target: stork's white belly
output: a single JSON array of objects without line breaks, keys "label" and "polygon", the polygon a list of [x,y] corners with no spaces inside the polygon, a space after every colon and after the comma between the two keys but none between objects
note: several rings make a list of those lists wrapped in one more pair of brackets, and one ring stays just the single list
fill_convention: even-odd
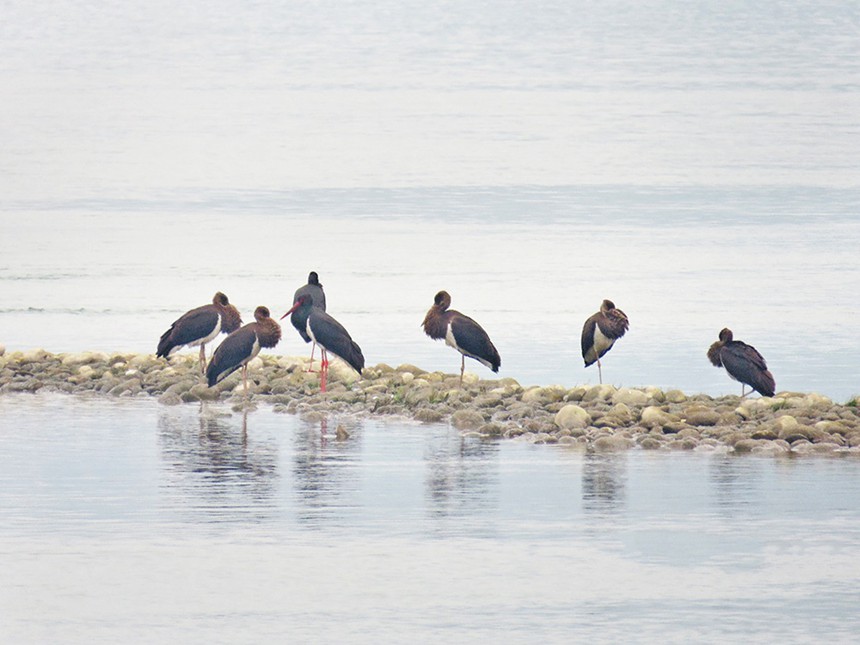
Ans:
[{"label": "stork's white belly", "polygon": [[465,354],[458,346],[454,337],[451,324],[449,323],[447,327],[445,339],[446,344],[451,347]]},{"label": "stork's white belly", "polygon": [[596,356],[600,356],[604,352],[611,348],[615,340],[608,337],[600,330],[600,326],[595,323],[594,336],[594,347],[596,351]]},{"label": "stork's white belly", "polygon": [[259,340],[256,336],[254,342],[252,346],[251,352],[247,359],[242,363],[247,364],[252,360],[259,354],[261,350],[261,346]]},{"label": "stork's white belly", "polygon": [[321,347],[322,347],[315,337],[311,327],[310,320],[310,315],[306,322],[306,332],[313,342]]}]

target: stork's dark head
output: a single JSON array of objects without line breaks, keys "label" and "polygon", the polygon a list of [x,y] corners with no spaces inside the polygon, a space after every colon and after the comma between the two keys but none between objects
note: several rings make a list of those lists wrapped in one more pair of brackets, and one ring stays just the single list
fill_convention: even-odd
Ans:
[{"label": "stork's dark head", "polygon": [[280,319],[283,319],[290,315],[295,311],[303,307],[308,307],[312,306],[312,300],[311,296],[307,294],[303,294],[295,301],[291,309],[286,312]]},{"label": "stork's dark head", "polygon": [[444,290],[437,293],[434,298],[434,305],[443,311],[447,310],[451,303],[451,296]]},{"label": "stork's dark head", "polygon": [[322,286],[319,282],[318,274],[314,271],[309,272],[308,280],[308,284],[320,286]]},{"label": "stork's dark head", "polygon": [[218,305],[225,306],[229,305],[229,301],[227,296],[223,293],[219,291],[214,295],[213,300],[213,304]]},{"label": "stork's dark head", "polygon": [[719,341],[725,344],[726,343],[732,342],[733,338],[733,334],[731,330],[727,328],[723,328],[719,334]]},{"label": "stork's dark head", "polygon": [[254,315],[255,319],[259,322],[265,319],[270,318],[270,312],[268,308],[264,306],[258,306],[255,310]]},{"label": "stork's dark head", "polygon": [[615,309],[614,303],[610,300],[604,299],[601,305],[600,310],[605,313],[606,312]]}]

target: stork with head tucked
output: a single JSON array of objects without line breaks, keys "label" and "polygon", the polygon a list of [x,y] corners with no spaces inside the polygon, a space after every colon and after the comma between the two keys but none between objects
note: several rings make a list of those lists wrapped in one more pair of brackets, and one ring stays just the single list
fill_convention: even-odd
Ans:
[{"label": "stork with head tucked", "polygon": [[422,324],[425,333],[434,340],[445,340],[446,344],[461,353],[461,361],[460,382],[461,386],[465,367],[465,357],[473,358],[497,373],[501,363],[500,355],[485,330],[473,319],[455,310],[450,310],[451,296],[445,291],[439,291],[434,298],[434,303],[428,311]]},{"label": "stork with head tucked", "polygon": [[205,352],[205,344],[212,340],[222,332],[229,334],[238,329],[242,323],[240,313],[229,301],[226,295],[218,291],[213,298],[212,304],[201,306],[187,312],[174,322],[171,326],[160,338],[157,349],[157,357],[168,357],[176,352],[184,346],[200,346],[199,357],[201,371],[205,372],[206,367]]},{"label": "stork with head tucked", "polygon": [[600,360],[613,346],[616,340],[624,336],[629,327],[629,322],[625,313],[616,307],[612,301],[605,299],[602,303],[599,311],[588,318],[584,324],[581,337],[581,346],[582,354],[586,368],[596,362],[598,366],[599,380],[602,385],[602,369]]},{"label": "stork with head tucked", "polygon": [[244,393],[247,394],[247,364],[258,355],[262,348],[274,348],[281,338],[281,329],[279,324],[270,317],[269,308],[259,305],[254,312],[255,322],[244,326],[230,334],[218,347],[213,355],[206,372],[209,387],[211,387],[241,367],[242,371]]},{"label": "stork with head tucked", "polygon": [[764,396],[773,396],[775,392],[775,379],[768,369],[764,358],[755,348],[741,341],[734,340],[732,331],[726,327],[719,332],[719,339],[710,346],[707,355],[711,363],[717,367],[724,367],[731,378],[742,383],[741,397],[746,396],[744,386],[747,385]]}]

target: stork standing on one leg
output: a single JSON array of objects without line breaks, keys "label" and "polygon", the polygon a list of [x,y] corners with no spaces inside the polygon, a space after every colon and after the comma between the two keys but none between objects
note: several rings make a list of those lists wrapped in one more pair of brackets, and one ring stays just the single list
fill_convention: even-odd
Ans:
[{"label": "stork standing on one leg", "polygon": [[717,367],[724,367],[731,378],[742,383],[741,397],[746,396],[744,385],[748,385],[763,396],[773,396],[775,392],[775,384],[774,377],[768,369],[764,358],[755,348],[741,341],[734,340],[732,330],[725,328],[719,332],[719,340],[713,343],[708,350],[707,355],[712,364]]},{"label": "stork standing on one leg", "polygon": [[501,361],[499,353],[482,327],[471,318],[455,310],[449,310],[452,297],[445,291],[439,291],[434,298],[434,303],[428,311],[422,324],[425,333],[430,337],[437,340],[444,339],[447,344],[462,354],[461,360],[460,383],[461,387],[465,366],[465,357],[473,358],[489,368],[494,372],[498,372]]},{"label": "stork standing on one leg", "polygon": [[[293,303],[298,302],[301,297],[305,295],[311,297],[313,307],[326,311],[326,299],[322,284],[319,281],[318,275],[315,271],[311,271],[309,275],[307,284],[299,288],[294,294]],[[290,321],[306,343],[313,343],[310,359],[310,365],[307,371],[312,373],[314,351],[316,344],[306,330],[307,324],[307,316],[302,313],[305,310],[299,309],[294,311],[291,315]]]},{"label": "stork standing on one leg", "polygon": [[297,312],[305,321],[305,331],[312,341],[321,347],[320,391],[325,392],[329,365],[328,356],[328,351],[342,359],[360,374],[364,366],[365,362],[361,349],[353,340],[345,328],[336,320],[324,311],[314,305],[311,296],[305,294],[300,296],[291,309],[284,314],[281,319]]},{"label": "stork standing on one leg", "polygon": [[242,323],[239,311],[229,301],[226,295],[218,291],[213,298],[212,304],[202,306],[189,311],[176,320],[166,332],[161,336],[157,349],[157,357],[168,357],[176,352],[184,346],[200,346],[199,357],[201,372],[205,372],[206,368],[205,351],[205,344],[212,340],[222,332],[229,334],[238,329]]},{"label": "stork standing on one leg", "polygon": [[629,328],[629,322],[625,313],[616,307],[612,301],[604,299],[599,311],[588,318],[583,327],[581,338],[581,346],[582,354],[586,368],[597,362],[600,382],[602,385],[602,370],[600,360],[613,346],[616,340],[622,337]]},{"label": "stork standing on one leg", "polygon": [[247,364],[260,353],[261,348],[274,348],[281,338],[281,329],[279,324],[270,317],[269,309],[263,306],[258,306],[254,312],[255,322],[244,326],[229,335],[218,347],[213,355],[206,372],[209,387],[213,386],[241,367],[242,371],[244,394],[247,395]]}]

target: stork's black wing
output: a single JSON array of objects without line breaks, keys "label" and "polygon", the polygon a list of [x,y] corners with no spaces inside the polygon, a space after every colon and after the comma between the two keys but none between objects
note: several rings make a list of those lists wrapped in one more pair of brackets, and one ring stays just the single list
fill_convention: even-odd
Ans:
[{"label": "stork's black wing", "polygon": [[341,358],[360,373],[364,366],[365,360],[358,344],[353,341],[345,328],[336,320],[325,312],[318,309],[312,309],[308,319],[309,324],[314,337],[319,345]]},{"label": "stork's black wing", "polygon": [[581,338],[581,350],[585,365],[587,367],[594,363],[598,358],[594,351],[594,336],[595,326],[601,314],[598,312],[589,317],[584,323]]},{"label": "stork's black wing", "polygon": [[773,396],[775,392],[775,382],[773,376],[768,370],[765,360],[755,348],[741,341],[733,341],[726,344],[720,352],[720,358],[727,372],[735,379],[750,386],[764,396]]},{"label": "stork's black wing", "polygon": [[167,331],[161,336],[157,350],[157,357],[166,357],[172,349],[200,340],[212,333],[219,321],[219,313],[213,305],[206,305],[189,311],[175,321]]},{"label": "stork's black wing", "polygon": [[210,387],[220,381],[240,367],[252,357],[257,339],[255,328],[257,323],[252,323],[242,327],[225,338],[214,353],[206,371],[207,380]]},{"label": "stork's black wing", "polygon": [[468,355],[489,364],[493,372],[497,372],[500,366],[501,361],[499,353],[493,344],[485,330],[473,319],[458,312],[452,312],[457,315],[452,316],[450,321],[452,334],[458,347]]}]

